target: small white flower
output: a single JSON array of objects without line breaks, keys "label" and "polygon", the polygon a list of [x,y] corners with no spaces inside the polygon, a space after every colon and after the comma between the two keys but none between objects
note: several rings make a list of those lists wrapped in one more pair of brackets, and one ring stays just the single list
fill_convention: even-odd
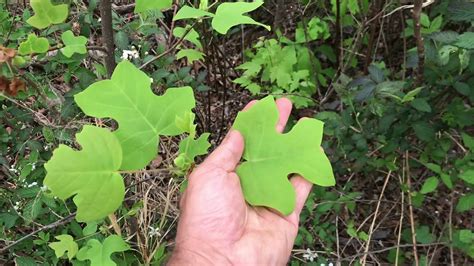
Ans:
[{"label": "small white flower", "polygon": [[101,22],[102,21],[101,18],[98,18],[98,22]]},{"label": "small white flower", "polygon": [[314,261],[314,259],[318,257],[317,253],[313,251],[308,248],[306,249],[306,253],[303,254],[303,258],[308,261],[308,260],[312,262]]},{"label": "small white flower", "polygon": [[46,192],[48,189],[49,188],[45,185],[44,185],[40,188],[42,192]]},{"label": "small white flower", "polygon": [[154,81],[153,78],[150,78],[151,83],[155,82]]},{"label": "small white flower", "polygon": [[19,173],[18,172],[18,170],[14,168],[10,168],[9,171],[15,174]]},{"label": "small white flower", "polygon": [[143,46],[139,45],[138,44],[138,48],[141,48]]},{"label": "small white flower", "polygon": [[151,226],[149,226],[150,232],[149,230],[148,235],[151,237],[156,237],[154,236],[161,237],[161,234],[159,228],[155,228]]},{"label": "small white flower", "polygon": [[328,266],[333,266],[333,263],[329,263]]},{"label": "small white flower", "polygon": [[149,52],[147,51],[146,50],[145,55],[149,55]]},{"label": "small white flower", "polygon": [[[34,163],[32,163],[32,171],[36,169],[36,164]],[[35,183],[36,183],[36,182],[35,181]]]}]

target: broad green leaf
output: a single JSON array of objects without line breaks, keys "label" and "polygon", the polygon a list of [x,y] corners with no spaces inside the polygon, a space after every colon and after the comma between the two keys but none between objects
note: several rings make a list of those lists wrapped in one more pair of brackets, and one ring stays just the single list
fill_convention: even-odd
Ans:
[{"label": "broad green leaf", "polygon": [[463,132],[461,135],[462,135],[463,142],[466,147],[474,153],[474,137],[471,136],[466,133]]},{"label": "broad green leaf", "polygon": [[206,10],[208,9],[208,0],[200,0],[199,9]]},{"label": "broad green leaf", "polygon": [[439,183],[438,178],[434,176],[433,177],[429,177],[424,183],[420,191],[420,193],[425,194],[431,193],[431,192],[435,191]]},{"label": "broad green leaf", "polygon": [[162,10],[168,8],[172,6],[172,0],[136,0],[136,3],[134,11],[135,13],[139,13],[151,10]]},{"label": "broad green leaf", "polygon": [[89,260],[91,266],[113,266],[117,264],[110,257],[113,253],[126,251],[130,249],[130,247],[120,236],[116,235],[111,235],[104,240],[102,244],[98,239],[90,239],[85,246],[81,248],[77,254],[77,259],[81,261]]},{"label": "broad green leaf", "polygon": [[474,49],[474,32],[465,32],[459,36],[457,42],[453,45],[466,49]]},{"label": "broad green leaf", "polygon": [[423,225],[416,228],[416,238],[417,242],[424,244],[428,244],[433,242],[435,239],[434,235],[430,232],[430,228],[427,226]]},{"label": "broad green leaf", "polygon": [[432,111],[431,107],[427,101],[427,100],[422,98],[419,98],[415,99],[410,103],[412,107],[414,107],[416,110],[424,112],[428,112],[428,113]]},{"label": "broad green leaf", "polygon": [[62,257],[67,251],[67,256],[70,261],[74,256],[75,256],[78,251],[78,246],[76,242],[74,241],[73,237],[67,234],[63,234],[55,237],[55,238],[60,241],[50,243],[48,246],[54,250],[57,258],[58,258]]},{"label": "broad green leaf", "polygon": [[72,197],[77,207],[77,211],[76,220],[83,222],[92,221],[100,219],[115,211],[121,204],[123,200],[125,190],[122,176],[118,173],[122,160],[122,150],[119,142],[112,132],[107,129],[86,125],[81,132],[76,135],[77,142],[81,145],[82,149],[77,151],[65,145],[61,145],[53,152],[53,156],[44,166],[47,172],[44,182],[53,195],[63,200]]},{"label": "broad green leaf", "polygon": [[201,9],[197,9],[186,5],[181,8],[173,18],[173,21],[176,21],[186,19],[196,19],[206,17],[212,17],[215,15],[211,13],[203,10]]},{"label": "broad green leaf", "polygon": [[43,29],[46,28],[52,24],[57,24],[61,23],[65,21],[68,15],[68,4],[53,5],[50,0],[31,0],[30,4],[32,8],[35,13],[32,17],[27,20],[27,23],[39,29]]},{"label": "broad green leaf", "polygon": [[43,37],[37,37],[34,33],[30,33],[32,34],[29,34],[27,40],[21,43],[20,43],[18,51],[20,55],[27,55],[35,53],[39,53],[38,54],[47,52],[49,48],[49,43],[47,39]]},{"label": "broad green leaf", "polygon": [[209,133],[203,133],[198,139],[194,139],[190,135],[180,142],[179,147],[179,156],[175,159],[175,164],[180,167],[184,167],[186,165],[192,164],[197,156],[207,154],[208,149],[211,145],[208,141]]},{"label": "broad green leaf", "polygon": [[184,50],[180,50],[176,55],[176,57],[178,60],[183,58],[186,57],[189,64],[191,64],[195,61],[204,59],[204,55],[203,53],[193,49],[182,49]]},{"label": "broad green leaf", "polygon": [[159,135],[174,136],[184,132],[175,125],[175,118],[191,111],[195,104],[192,87],[170,88],[161,96],[156,96],[150,88],[151,82],[150,78],[128,61],[122,61],[116,68],[110,80],[105,80],[94,83],[81,93],[75,95],[75,101],[85,114],[100,118],[114,118],[118,123],[118,129],[113,132],[118,139],[122,148],[123,158],[120,170],[136,170],[144,168],[157,155]]},{"label": "broad green leaf", "polygon": [[464,230],[460,230],[459,235],[460,241],[462,241],[464,243],[469,244],[474,241],[474,234],[471,230],[463,229]]},{"label": "broad green leaf", "polygon": [[196,125],[194,124],[195,118],[195,114],[191,112],[187,112],[182,116],[177,116],[175,120],[175,123],[178,128],[183,132],[189,133],[190,135],[195,136],[196,132]]},{"label": "broad green leaf", "polygon": [[474,193],[470,193],[460,197],[460,198],[456,206],[456,210],[457,212],[461,212],[468,211],[474,208]]},{"label": "broad green leaf", "polygon": [[[175,27],[175,29],[173,31],[173,35],[178,38],[183,38],[184,35],[184,40],[186,40],[196,45],[197,48],[202,48],[202,45],[200,41],[199,40],[199,34],[192,28],[189,30],[189,28],[187,28],[191,26],[187,26],[186,28],[182,27]],[[186,33],[187,31],[187,35]]]},{"label": "broad green leaf", "polygon": [[462,172],[464,173],[459,174],[459,178],[460,178],[466,182],[470,184],[474,184],[474,169],[469,169],[469,170]]},{"label": "broad green leaf", "polygon": [[87,41],[87,37],[81,36],[75,37],[72,31],[68,30],[61,35],[62,40],[65,45],[65,47],[61,49],[61,51],[65,56],[69,58],[75,53],[83,54],[87,53],[86,45]]},{"label": "broad green leaf", "polygon": [[275,128],[278,121],[278,112],[276,104],[272,96],[267,96],[249,109],[239,113],[233,127],[243,135],[245,142],[244,161],[236,170],[240,178],[243,191],[246,200],[253,205],[271,207],[288,216],[295,208],[295,192],[288,179],[288,175],[295,173],[300,175],[312,183],[324,186],[333,186],[335,181],[330,162],[320,147],[323,134],[323,123],[315,119],[304,119],[298,122],[289,133],[283,134],[278,133]]},{"label": "broad green leaf", "polygon": [[244,14],[255,10],[263,4],[263,0],[257,0],[251,3],[240,2],[223,3],[218,6],[216,11],[215,16],[212,21],[212,26],[218,33],[222,34],[226,34],[230,28],[238,25],[245,24],[251,24],[261,26],[267,29],[267,30],[271,30],[270,26],[265,25],[256,21],[249,17],[244,15]]}]

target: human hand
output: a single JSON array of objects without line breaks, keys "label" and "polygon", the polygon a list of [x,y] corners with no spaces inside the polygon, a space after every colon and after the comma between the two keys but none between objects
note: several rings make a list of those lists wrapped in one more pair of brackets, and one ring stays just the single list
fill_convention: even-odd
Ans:
[{"label": "human hand", "polygon": [[[225,265],[229,264],[246,265],[283,265],[287,263],[298,231],[299,215],[313,184],[296,175],[290,180],[296,191],[297,197],[295,210],[291,215],[285,217],[269,209],[262,207],[253,207],[246,204],[241,188],[240,182],[235,170],[241,158],[244,148],[244,139],[238,131],[231,130],[222,143],[201,165],[197,167],[189,177],[189,183],[181,201],[181,215],[178,226],[175,250],[169,262],[170,265],[196,264],[194,265],[209,264]],[[291,101],[285,99],[280,99],[276,101],[279,112],[279,121],[276,127],[277,131],[282,132],[288,120],[292,107]],[[246,108],[250,107],[254,103],[250,103]]]}]

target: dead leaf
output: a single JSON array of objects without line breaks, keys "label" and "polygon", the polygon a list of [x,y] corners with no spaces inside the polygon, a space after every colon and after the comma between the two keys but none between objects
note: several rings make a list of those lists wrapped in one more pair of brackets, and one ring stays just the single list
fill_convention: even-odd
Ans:
[{"label": "dead leaf", "polygon": [[16,56],[16,50],[12,49],[13,48],[8,48],[1,46],[0,47],[0,63],[9,62]]}]

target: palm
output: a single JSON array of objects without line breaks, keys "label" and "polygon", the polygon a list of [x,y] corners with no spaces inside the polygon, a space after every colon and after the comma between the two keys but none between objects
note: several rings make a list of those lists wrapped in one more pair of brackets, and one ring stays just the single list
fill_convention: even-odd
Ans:
[{"label": "palm", "polygon": [[[251,207],[246,204],[235,168],[241,157],[244,145],[242,137],[238,132],[232,131],[218,148],[189,177],[189,185],[182,200],[182,215],[178,228],[177,245],[192,246],[187,243],[199,243],[217,252],[221,252],[230,263],[244,264],[269,263],[284,264],[288,258],[297,233],[299,214],[312,185],[300,177],[295,177],[291,181],[295,188],[298,196],[296,210],[289,217],[284,217],[265,208],[259,207]],[[286,100],[278,100],[277,104],[280,112],[280,120],[277,126],[277,130],[282,132],[291,111],[291,104]]]}]

